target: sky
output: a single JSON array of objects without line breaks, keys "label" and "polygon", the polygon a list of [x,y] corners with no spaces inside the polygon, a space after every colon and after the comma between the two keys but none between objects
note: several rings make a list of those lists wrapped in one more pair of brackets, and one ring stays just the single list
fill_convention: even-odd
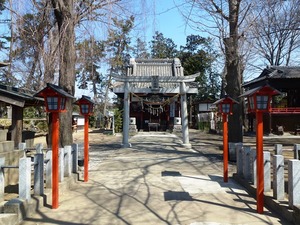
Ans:
[{"label": "sky", "polygon": [[162,33],[165,38],[171,38],[178,47],[186,44],[186,36],[197,33],[187,26],[184,20],[177,7],[181,5],[184,0],[154,0],[155,4],[155,9],[153,17],[152,25],[149,29],[148,38],[152,38],[153,35],[156,30]]},{"label": "sky", "polygon": [[[146,18],[145,24],[143,30],[147,44],[151,41],[156,31],[163,33],[164,37],[172,39],[179,49],[179,47],[186,44],[186,37],[191,34],[197,34],[197,32],[188,27],[185,23],[177,7],[177,6],[182,4],[184,0],[146,0],[146,9],[142,9],[140,11],[147,10],[145,14]],[[86,90],[82,90],[76,89],[76,96],[80,97],[82,95],[91,95],[90,91]]]},{"label": "sky", "polygon": [[[181,45],[186,45],[186,36],[197,33],[188,27],[185,23],[177,7],[181,5],[185,0],[139,0],[141,1],[133,0],[137,3],[136,7],[141,7],[136,9],[144,15],[142,19],[144,24],[142,29],[143,35],[147,44],[151,41],[156,31],[161,32],[165,38],[171,38],[177,46],[178,50]],[[89,92],[78,91],[78,95],[84,94],[88,95]],[[1,24],[0,25],[1,30],[6,29],[7,25]],[[2,61],[6,58],[6,55],[1,55],[0,57]],[[10,14],[7,14],[8,19]],[[6,15],[2,15],[2,18]],[[97,30],[102,30],[101,28]]]}]

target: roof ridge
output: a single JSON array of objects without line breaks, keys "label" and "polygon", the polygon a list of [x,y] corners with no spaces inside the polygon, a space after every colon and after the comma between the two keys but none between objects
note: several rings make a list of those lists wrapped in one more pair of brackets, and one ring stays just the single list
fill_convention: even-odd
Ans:
[{"label": "roof ridge", "polygon": [[300,69],[300,66],[271,66],[268,68],[279,69],[283,68],[288,69],[297,69],[295,68]]}]

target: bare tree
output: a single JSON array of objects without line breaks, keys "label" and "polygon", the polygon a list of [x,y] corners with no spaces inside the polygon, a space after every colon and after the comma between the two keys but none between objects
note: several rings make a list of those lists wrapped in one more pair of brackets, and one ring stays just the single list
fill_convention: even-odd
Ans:
[{"label": "bare tree", "polygon": [[[111,6],[121,1],[119,0],[113,0],[111,1],[101,0],[77,1],[71,0],[51,0],[52,8],[55,18],[56,23],[58,27],[59,35],[59,85],[66,91],[72,95],[74,95],[75,89],[75,67],[76,57],[75,46],[75,26],[82,23],[86,20],[104,21],[103,13],[107,10],[111,10]],[[62,114],[61,115],[60,138],[62,146],[68,145],[72,143],[72,131],[70,126],[72,119],[72,100],[68,100],[66,106],[67,112]],[[103,10],[102,12],[98,10]]]},{"label": "bare tree", "polygon": [[296,0],[282,1],[267,0],[263,2],[256,0],[256,7],[251,11],[251,15],[247,18],[247,22],[250,28],[247,37],[247,41],[253,45],[252,53],[260,55],[261,60],[258,60],[255,56],[255,61],[250,62],[257,66],[268,64],[269,65],[284,65],[286,66],[300,63],[294,61],[292,56],[299,53],[300,39],[300,1]]},{"label": "bare tree", "polygon": [[241,87],[244,68],[243,54],[240,52],[240,48],[243,32],[238,29],[240,29],[245,17],[249,12],[251,5],[247,1],[237,0],[200,0],[190,1],[186,0],[182,12],[189,25],[200,31],[205,32],[214,37],[218,40],[220,48],[224,54],[224,76],[226,84],[225,87],[226,93],[230,96],[240,101],[240,104],[234,107],[233,115],[229,117],[229,141],[234,142],[241,142],[243,138],[242,134],[243,116],[243,101],[239,97],[242,93],[242,89]]}]

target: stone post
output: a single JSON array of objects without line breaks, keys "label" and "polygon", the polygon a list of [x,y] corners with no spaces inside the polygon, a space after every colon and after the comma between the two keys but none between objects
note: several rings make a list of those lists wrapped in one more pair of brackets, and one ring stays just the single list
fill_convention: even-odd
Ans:
[{"label": "stone post", "polygon": [[182,126],[183,146],[188,147],[186,148],[191,148],[191,145],[189,141],[189,136],[188,121],[187,104],[186,87],[186,86],[185,82],[181,82],[180,85],[180,92],[181,96],[180,98],[181,104],[181,108]]},{"label": "stone post", "polygon": [[31,160],[32,159],[23,157],[24,158],[20,158],[19,163],[19,198],[23,200],[30,200],[31,198],[31,193],[30,195],[31,189]]},{"label": "stone post", "polygon": [[3,157],[4,158],[0,158],[0,202],[4,201],[4,196],[5,184],[4,169],[1,167],[4,166],[5,162],[5,158]]},{"label": "stone post", "polygon": [[251,180],[254,186],[256,187],[257,185],[257,169],[256,156],[257,154],[256,149],[252,148],[251,151],[250,155],[251,167],[251,176],[252,174],[251,178],[252,176]]},{"label": "stone post", "polygon": [[[237,173],[239,177],[243,177],[243,146],[241,145],[237,145],[236,148],[236,152],[237,168]],[[229,144],[229,150],[230,148],[230,142]]]},{"label": "stone post", "polygon": [[34,157],[34,195],[38,195],[42,196],[44,193],[44,154],[42,153],[36,153]]},{"label": "stone post", "polygon": [[281,155],[274,155],[273,158],[273,197],[277,200],[283,200],[285,196],[284,183],[284,157]]},{"label": "stone post", "polygon": [[268,192],[271,191],[271,163],[270,152],[266,151],[263,152],[264,162],[264,192]]},{"label": "stone post", "polygon": [[251,179],[250,164],[250,157],[251,147],[249,146],[244,146],[243,149],[243,171],[244,179],[248,181],[252,180]]},{"label": "stone post", "polygon": [[236,151],[236,146],[235,144],[237,143],[232,142],[228,142],[228,156],[230,161],[235,161],[237,160],[236,155],[237,154]]},{"label": "stone post", "polygon": [[236,161],[237,160],[236,156],[237,158],[237,153],[238,149],[244,148],[243,147],[243,143],[241,142],[236,142],[238,143],[234,143],[234,147],[233,145],[234,149],[232,154],[234,154],[229,157],[232,157],[228,159],[231,161]]},{"label": "stone post", "polygon": [[40,143],[36,145],[36,153],[43,153],[43,145],[44,144]]},{"label": "stone post", "polygon": [[74,143],[72,145],[72,153],[71,151],[72,159],[72,171],[73,173],[77,173],[78,171],[78,144]]},{"label": "stone post", "polygon": [[26,148],[26,144],[27,143],[23,142],[18,144],[18,148],[19,150],[23,150],[24,156],[25,158],[26,156],[25,150]]},{"label": "stone post", "polygon": [[52,186],[52,150],[50,150],[46,152],[46,156],[45,160],[46,166],[45,172],[46,176],[46,188],[51,188]]},{"label": "stone post", "polygon": [[300,203],[300,161],[295,159],[288,161],[288,191],[289,207],[292,208],[293,208],[294,205],[299,205]]},{"label": "stone post", "polygon": [[69,177],[71,174],[71,166],[72,162],[71,155],[72,146],[70,145],[66,145],[64,148],[64,175],[65,177]]},{"label": "stone post", "polygon": [[283,147],[282,144],[276,144],[274,145],[275,155],[282,155],[283,150],[282,147]]},{"label": "stone post", "polygon": [[59,148],[59,182],[63,182],[64,178],[64,148]]},{"label": "stone post", "polygon": [[299,160],[299,156],[300,144],[294,144],[294,150],[293,148],[294,152],[294,159],[295,159]]}]

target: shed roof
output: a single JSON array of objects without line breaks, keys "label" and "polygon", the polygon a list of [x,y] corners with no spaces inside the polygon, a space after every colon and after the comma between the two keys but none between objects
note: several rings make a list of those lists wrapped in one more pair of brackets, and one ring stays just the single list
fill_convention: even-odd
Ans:
[{"label": "shed roof", "polygon": [[0,101],[4,102],[11,105],[15,105],[21,107],[39,105],[44,105],[44,101],[42,98],[34,97],[34,92],[20,88],[9,86],[2,84],[0,84]]}]

